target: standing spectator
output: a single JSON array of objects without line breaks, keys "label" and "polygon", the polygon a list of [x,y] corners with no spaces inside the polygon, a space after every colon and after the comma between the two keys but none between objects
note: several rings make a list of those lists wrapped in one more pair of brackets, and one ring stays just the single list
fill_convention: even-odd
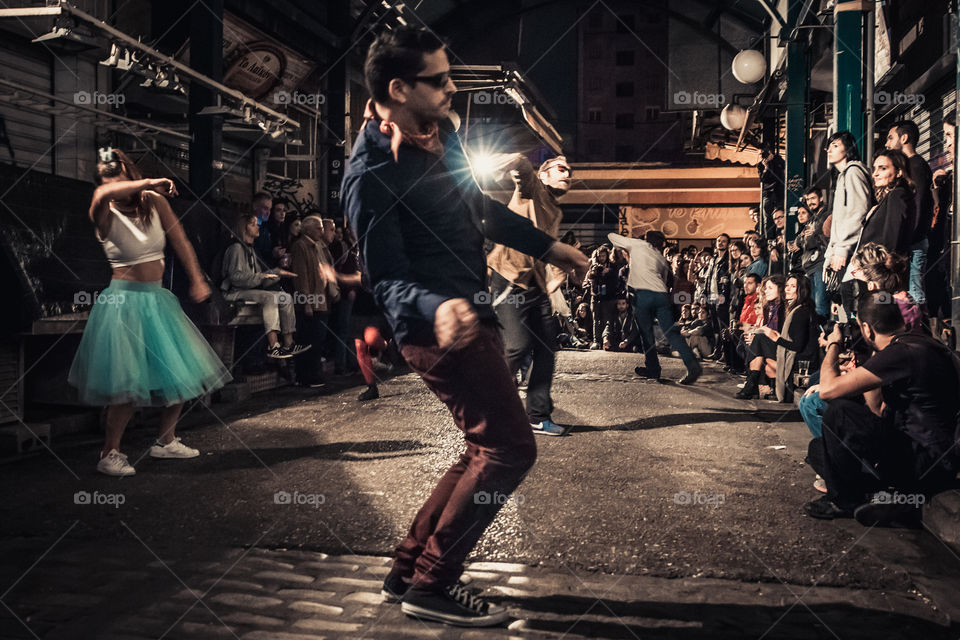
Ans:
[{"label": "standing spectator", "polygon": [[276,266],[280,265],[289,245],[284,244],[284,225],[287,214],[287,202],[284,200],[274,200],[272,204],[270,216],[266,224],[271,245],[271,259],[267,264],[272,266]]},{"label": "standing spectator", "polygon": [[256,215],[258,225],[260,229],[253,246],[263,265],[273,266],[272,248],[273,244],[269,229],[269,221],[271,216],[273,200],[271,195],[263,190],[254,194],[252,202],[252,211]]},{"label": "standing spectator", "polygon": [[911,223],[912,231],[910,238],[909,254],[910,260],[909,293],[918,304],[925,304],[926,300],[924,283],[929,247],[928,233],[933,219],[934,198],[932,190],[933,182],[933,174],[927,161],[915,151],[919,138],[919,129],[912,120],[901,120],[892,125],[888,131],[886,139],[886,149],[900,151],[907,157],[909,164],[909,176],[915,188],[915,216]]},{"label": "standing spectator", "polygon": [[759,234],[759,229],[760,209],[757,207],[750,208],[748,213],[754,225],[752,231]]},{"label": "standing spectator", "polygon": [[694,284],[690,281],[688,277],[690,269],[688,260],[678,253],[675,257],[672,264],[672,285],[670,288],[672,300],[676,315],[678,315],[683,305],[692,303],[694,299]]},{"label": "standing spectator", "polygon": [[802,265],[802,249],[799,243],[799,240],[805,228],[810,221],[810,213],[804,204],[797,207],[797,217],[798,231],[797,235],[793,241],[787,244],[787,273],[799,271]]},{"label": "standing spectator", "polygon": [[700,365],[675,326],[673,309],[667,290],[668,265],[662,253],[665,240],[662,233],[655,231],[647,231],[645,240],[626,238],[618,234],[611,233],[608,237],[613,244],[626,250],[630,257],[630,271],[628,284],[635,292],[635,315],[645,351],[645,366],[634,368],[637,375],[659,380],[661,372],[653,329],[653,323],[655,318],[674,350],[678,351],[686,368],[686,373],[680,380],[680,384],[693,384],[702,372]]},{"label": "standing spectator", "polygon": [[619,277],[619,268],[610,259],[610,250],[606,245],[602,245],[595,250],[591,259],[591,266],[583,286],[589,291],[594,328],[590,349],[600,349],[603,331],[607,323],[612,319],[616,312],[616,300]]},{"label": "standing spectator", "polygon": [[[336,228],[340,235],[339,255],[334,256],[334,265],[341,297],[334,304],[332,316],[333,320],[332,327],[335,338],[333,346],[335,374],[348,374],[352,371],[356,371],[357,362],[353,350],[355,340],[352,335],[352,311],[357,296],[362,286],[362,278],[358,248],[351,227]],[[338,245],[335,239],[333,247]]]},{"label": "standing spectator", "polygon": [[934,326],[934,335],[940,335],[941,321],[951,319],[951,300],[950,281],[948,275],[951,262],[950,255],[950,244],[953,225],[954,208],[953,203],[953,173],[955,146],[955,132],[956,126],[954,112],[945,115],[942,129],[946,156],[946,168],[939,169],[933,174],[934,186],[935,212],[929,235],[928,268],[926,282],[926,294],[929,314]]},{"label": "standing spectator", "polygon": [[731,243],[729,249],[729,259],[730,289],[728,315],[728,320],[727,325],[738,317],[743,301],[743,283],[746,272],[746,268],[741,265],[741,259],[747,252],[746,246],[742,241],[738,240]]},{"label": "standing spectator", "polygon": [[873,180],[877,204],[865,216],[857,244],[857,248],[869,242],[875,242],[898,254],[909,255],[913,231],[911,225],[915,215],[915,188],[909,176],[909,166],[907,158],[903,153],[893,150],[884,150],[877,153],[874,162]]},{"label": "standing spectator", "polygon": [[285,269],[290,269],[290,261],[289,248],[300,235],[302,230],[302,220],[299,215],[293,214],[287,214],[281,229],[281,244],[286,250],[279,260],[279,266]]},{"label": "standing spectator", "polygon": [[714,324],[714,330],[717,331],[729,323],[730,298],[731,288],[730,257],[729,252],[730,238],[728,234],[722,233],[715,238],[715,251],[707,272],[707,301]]},{"label": "standing spectator", "polygon": [[776,236],[776,229],[773,219],[773,214],[776,209],[783,209],[785,193],[785,162],[769,148],[764,148],[761,152],[761,161],[757,166],[761,184],[762,197],[761,202],[758,231],[764,240],[773,240]]},{"label": "standing spectator", "polygon": [[[824,280],[829,280],[828,273],[843,273],[854,251],[864,219],[873,202],[873,196],[869,173],[860,158],[853,135],[848,131],[839,131],[828,138],[827,160],[839,171],[833,200],[832,219],[828,244],[825,254]],[[855,290],[852,282],[847,281],[841,287],[841,298],[847,317],[854,312]]]},{"label": "standing spectator", "polygon": [[785,212],[781,207],[773,212],[773,219],[776,236],[772,241],[768,241],[769,255],[769,273],[773,274],[777,273],[784,274],[784,263],[787,262],[787,256],[785,244],[785,235],[786,221]]},{"label": "standing spectator", "polygon": [[756,236],[751,236],[747,242],[747,245],[751,262],[747,269],[747,274],[754,274],[762,278],[767,276],[769,269],[769,256],[766,243]]},{"label": "standing spectator", "polygon": [[825,257],[825,253],[829,240],[824,231],[826,216],[819,190],[814,187],[809,187],[804,196],[809,214],[809,219],[798,235],[796,242],[801,251],[801,269],[807,276],[810,281],[812,297],[817,315],[825,319],[830,311],[823,278],[823,269]]},{"label": "standing spectator", "polygon": [[298,275],[294,300],[297,317],[298,334],[302,341],[314,347],[310,354],[298,359],[296,364],[299,384],[319,388],[323,383],[321,354],[329,329],[330,309],[339,297],[336,275],[331,264],[324,258],[321,246],[324,241],[324,223],[318,216],[308,216],[303,222],[301,237],[290,247],[291,263],[292,267]]}]

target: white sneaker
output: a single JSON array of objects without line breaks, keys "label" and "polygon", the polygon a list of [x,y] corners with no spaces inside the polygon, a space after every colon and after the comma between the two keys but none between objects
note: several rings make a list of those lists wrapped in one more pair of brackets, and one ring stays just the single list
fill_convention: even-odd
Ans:
[{"label": "white sneaker", "polygon": [[193,458],[199,456],[199,451],[183,444],[180,438],[176,437],[173,441],[165,445],[161,445],[158,441],[150,448],[149,455],[155,458],[175,458],[180,459]]},{"label": "white sneaker", "polygon": [[112,449],[106,455],[101,457],[97,465],[97,471],[107,475],[119,477],[125,477],[135,475],[136,472],[133,466],[128,463],[128,457],[124,454],[119,453],[116,449]]}]

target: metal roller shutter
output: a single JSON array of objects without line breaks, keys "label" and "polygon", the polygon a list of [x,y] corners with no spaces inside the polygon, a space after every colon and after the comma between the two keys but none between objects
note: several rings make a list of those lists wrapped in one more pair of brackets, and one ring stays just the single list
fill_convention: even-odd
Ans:
[{"label": "metal roller shutter", "polygon": [[[51,174],[54,160],[51,149],[53,145],[53,124],[51,116],[17,105],[17,97],[14,89],[0,86],[0,117],[4,118],[7,137],[14,150],[16,166],[32,168]],[[52,93],[51,63],[48,54],[38,47],[24,50],[12,43],[0,41],[0,77],[16,85],[33,88]],[[0,162],[11,162],[5,143],[0,145]]]}]

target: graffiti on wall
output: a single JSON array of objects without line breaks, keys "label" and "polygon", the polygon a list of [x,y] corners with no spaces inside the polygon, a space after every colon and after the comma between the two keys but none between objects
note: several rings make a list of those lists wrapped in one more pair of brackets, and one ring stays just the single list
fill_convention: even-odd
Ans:
[{"label": "graffiti on wall", "polygon": [[631,237],[641,237],[649,230],[661,231],[667,238],[700,239],[712,239],[724,231],[737,238],[744,229],[752,228],[753,224],[748,214],[749,207],[626,207],[626,230]]},{"label": "graffiti on wall", "polygon": [[286,200],[288,204],[288,214],[294,213],[301,218],[312,215],[321,215],[322,211],[311,190],[305,187],[303,183],[297,179],[268,176],[263,185],[263,190],[270,194],[274,200]]}]

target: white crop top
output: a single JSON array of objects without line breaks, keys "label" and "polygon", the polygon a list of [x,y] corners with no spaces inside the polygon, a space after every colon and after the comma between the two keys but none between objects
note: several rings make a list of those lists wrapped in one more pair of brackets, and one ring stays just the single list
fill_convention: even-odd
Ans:
[{"label": "white crop top", "polygon": [[150,220],[145,226],[136,219],[123,214],[111,205],[110,209],[112,213],[110,225],[106,238],[98,237],[112,267],[123,267],[163,259],[166,237],[156,209],[152,208]]}]

